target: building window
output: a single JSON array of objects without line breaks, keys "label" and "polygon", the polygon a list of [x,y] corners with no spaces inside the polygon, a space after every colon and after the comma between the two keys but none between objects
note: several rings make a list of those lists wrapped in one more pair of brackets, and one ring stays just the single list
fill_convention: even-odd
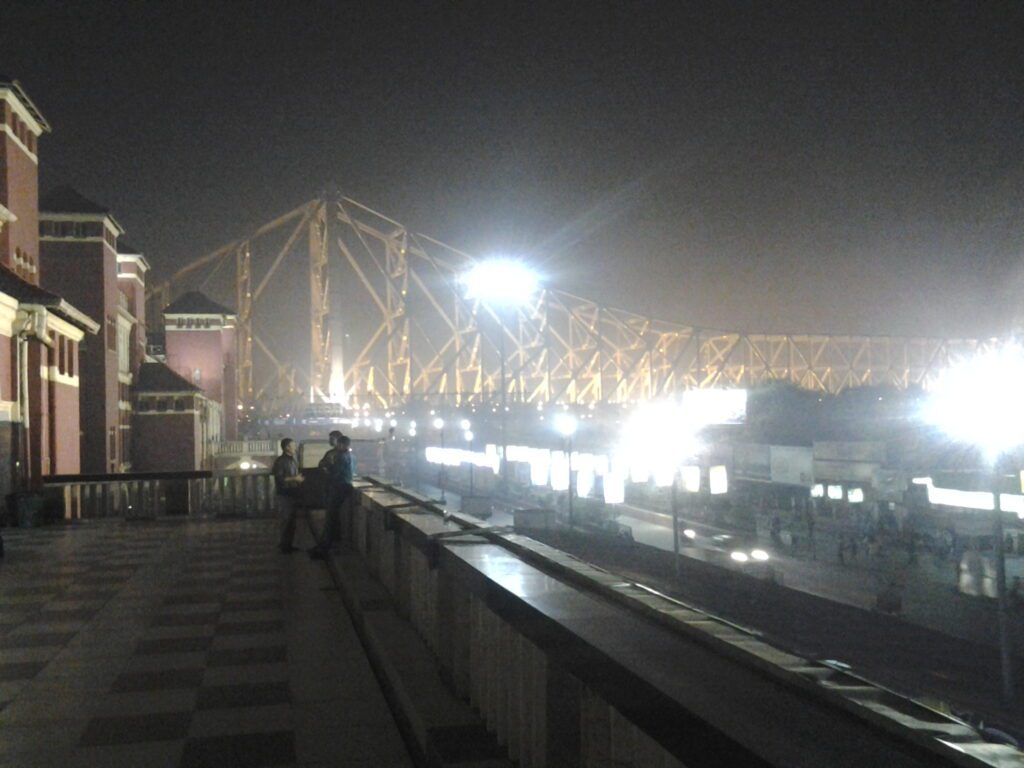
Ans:
[{"label": "building window", "polygon": [[67,353],[66,344],[66,338],[59,336],[57,337],[58,355],[58,372],[63,375],[66,373],[66,357]]},{"label": "building window", "polygon": [[129,373],[130,367],[129,330],[118,322],[117,332],[118,369],[120,373]]},{"label": "building window", "polygon": [[158,412],[166,412],[168,409],[168,404],[166,398],[157,398],[155,402],[155,410]]},{"label": "building window", "polygon": [[75,376],[77,369],[76,361],[78,350],[78,344],[68,339],[67,358],[67,363],[68,375]]},{"label": "building window", "polygon": [[110,351],[117,351],[117,324],[115,319],[109,316],[106,318],[107,322],[107,349]]},{"label": "building window", "polygon": [[174,411],[184,411],[186,403],[185,402],[185,398],[175,398],[174,403]]}]

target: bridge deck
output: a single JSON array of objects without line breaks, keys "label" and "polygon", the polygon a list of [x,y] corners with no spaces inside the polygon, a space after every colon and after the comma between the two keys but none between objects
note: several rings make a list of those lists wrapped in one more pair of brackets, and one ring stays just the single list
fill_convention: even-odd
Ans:
[{"label": "bridge deck", "polygon": [[8,552],[0,564],[0,766],[203,766],[334,765],[343,754],[346,766],[404,766],[412,764],[357,637],[324,568],[299,553],[288,557],[276,554],[274,521],[248,521],[130,523],[103,521],[58,528],[4,531]]}]

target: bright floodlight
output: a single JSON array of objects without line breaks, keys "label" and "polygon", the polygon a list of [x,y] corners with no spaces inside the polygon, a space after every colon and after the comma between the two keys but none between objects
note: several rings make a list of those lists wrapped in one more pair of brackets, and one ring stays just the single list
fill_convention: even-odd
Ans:
[{"label": "bright floodlight", "polygon": [[952,367],[939,377],[927,398],[923,413],[925,420],[939,427],[953,439],[978,446],[990,461],[1020,443],[1024,434],[1024,399],[1020,396],[1024,381],[1024,351],[1017,344],[1006,344],[997,349],[981,353]]},{"label": "bright floodlight", "polygon": [[474,433],[470,430],[465,430],[463,434],[464,440],[467,442],[472,442],[474,438]]},{"label": "bright floodlight", "polygon": [[462,276],[466,298],[472,300],[480,300],[495,306],[518,306],[528,303],[539,287],[539,279],[538,274],[521,262],[513,259],[496,258],[478,262]]},{"label": "bright floodlight", "polygon": [[577,430],[578,422],[577,418],[573,414],[561,412],[556,414],[553,420],[556,431],[564,437],[568,438],[573,436]]},{"label": "bright floodlight", "polygon": [[433,420],[433,427],[438,430],[443,429],[445,423],[442,418],[438,417]]},{"label": "bright floodlight", "polygon": [[471,422],[467,419],[463,418],[460,422],[460,427],[463,431],[467,431],[471,429]]}]

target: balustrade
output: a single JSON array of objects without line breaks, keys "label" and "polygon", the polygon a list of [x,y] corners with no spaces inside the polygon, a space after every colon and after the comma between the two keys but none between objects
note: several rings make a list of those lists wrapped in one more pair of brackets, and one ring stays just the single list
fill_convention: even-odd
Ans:
[{"label": "balustrade", "polygon": [[132,473],[103,475],[64,475],[45,478],[43,492],[48,504],[61,510],[61,516],[67,520],[112,517],[130,519],[151,519],[168,516],[258,516],[270,514],[273,510],[274,480],[270,472],[197,472]]}]

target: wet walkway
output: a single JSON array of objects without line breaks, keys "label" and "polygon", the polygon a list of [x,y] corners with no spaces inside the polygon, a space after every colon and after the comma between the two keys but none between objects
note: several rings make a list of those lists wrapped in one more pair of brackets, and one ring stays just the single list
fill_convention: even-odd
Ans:
[{"label": "wet walkway", "polygon": [[[107,766],[258,768],[262,766],[411,766],[403,742],[349,619],[323,565],[309,560],[303,552],[282,556],[275,551],[276,525],[270,520],[141,522],[99,521],[68,527],[4,531],[8,552],[0,564],[0,766],[102,767]],[[310,544],[303,529],[298,544]]]}]

